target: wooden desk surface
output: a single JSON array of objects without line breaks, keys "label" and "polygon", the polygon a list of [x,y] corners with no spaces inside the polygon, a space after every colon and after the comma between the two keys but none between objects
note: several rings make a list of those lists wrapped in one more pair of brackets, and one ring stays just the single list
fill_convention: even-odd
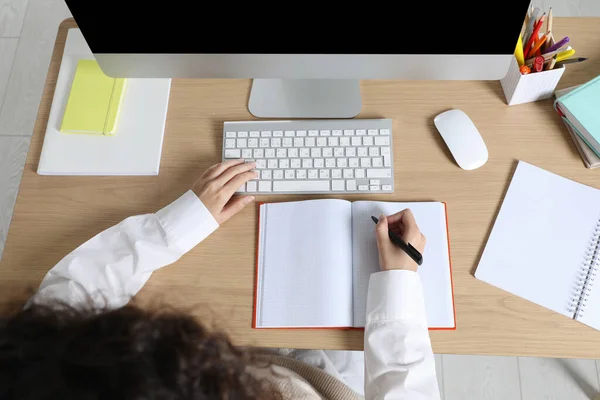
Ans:
[{"label": "wooden desk surface", "polygon": [[[600,172],[585,168],[550,100],[511,107],[506,106],[499,82],[385,81],[363,81],[362,86],[364,105],[360,118],[393,118],[396,191],[393,195],[340,196],[349,199],[373,199],[391,201],[447,201],[458,330],[430,332],[435,353],[487,354],[600,358],[600,332],[563,317],[475,279],[473,274],[517,162],[521,159],[579,182],[600,188]],[[60,26],[0,270],[0,300],[4,302],[28,288],[36,288],[48,270],[79,244],[130,215],[154,212],[182,194],[205,168],[220,161],[223,121],[253,119],[246,108],[250,87],[250,80],[173,80],[160,173],[158,177],[82,177],[38,176],[36,171],[67,31],[76,24],[68,19]],[[331,349],[358,349],[362,347],[362,331],[344,331],[252,330],[251,325],[257,216],[257,206],[250,206],[178,262],[155,273],[137,297],[141,303],[159,304],[164,302],[190,310],[203,321],[227,330],[237,344],[262,346]],[[451,108],[461,108],[474,120],[488,146],[490,156],[487,165],[475,171],[462,171],[454,162],[433,124],[434,115]],[[586,63],[567,67],[559,88],[582,83],[600,74],[600,18],[555,18],[555,37],[569,36],[579,55],[591,58]],[[265,201],[281,201],[311,198],[316,196],[267,196]]]}]

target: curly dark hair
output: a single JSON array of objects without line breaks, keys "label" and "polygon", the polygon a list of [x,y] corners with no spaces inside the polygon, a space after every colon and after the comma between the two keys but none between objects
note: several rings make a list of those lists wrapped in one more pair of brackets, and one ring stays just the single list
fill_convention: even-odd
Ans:
[{"label": "curly dark hair", "polygon": [[256,365],[251,352],[234,346],[223,333],[209,331],[193,317],[173,310],[145,310],[131,305],[113,311],[79,310],[68,306],[55,304],[51,306],[34,305],[0,317],[0,400],[58,399],[63,400],[76,399],[93,400],[99,399],[158,400],[192,399],[196,400],[213,399],[273,399],[281,397],[268,382],[254,378],[248,371],[249,366]]}]

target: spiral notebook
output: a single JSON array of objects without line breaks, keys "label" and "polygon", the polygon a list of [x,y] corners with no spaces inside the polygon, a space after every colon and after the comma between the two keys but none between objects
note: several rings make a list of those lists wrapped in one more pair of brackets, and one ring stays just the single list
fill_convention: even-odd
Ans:
[{"label": "spiral notebook", "polygon": [[492,285],[592,327],[600,331],[600,285],[595,285],[597,272],[600,266],[600,190],[575,182],[521,161],[518,165],[476,271],[475,277]]}]

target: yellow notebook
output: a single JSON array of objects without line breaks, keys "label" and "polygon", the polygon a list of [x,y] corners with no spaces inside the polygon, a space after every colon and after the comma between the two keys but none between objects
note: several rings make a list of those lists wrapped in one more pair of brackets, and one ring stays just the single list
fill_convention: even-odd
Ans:
[{"label": "yellow notebook", "polygon": [[64,133],[82,133],[111,135],[115,133],[117,126],[121,102],[125,92],[126,80],[111,78],[105,75],[95,60],[79,60],[60,130]]}]

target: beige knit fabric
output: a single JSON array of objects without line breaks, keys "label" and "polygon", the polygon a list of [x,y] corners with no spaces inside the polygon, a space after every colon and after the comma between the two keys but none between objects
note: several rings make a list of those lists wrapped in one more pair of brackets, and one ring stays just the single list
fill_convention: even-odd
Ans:
[{"label": "beige knit fabric", "polygon": [[311,400],[315,399],[336,400],[359,400],[364,398],[352,390],[342,382],[320,369],[288,357],[274,355],[263,354],[255,356],[257,361],[273,367],[265,368],[253,367],[252,372],[256,377],[267,379],[280,391],[284,399],[294,399]]}]

